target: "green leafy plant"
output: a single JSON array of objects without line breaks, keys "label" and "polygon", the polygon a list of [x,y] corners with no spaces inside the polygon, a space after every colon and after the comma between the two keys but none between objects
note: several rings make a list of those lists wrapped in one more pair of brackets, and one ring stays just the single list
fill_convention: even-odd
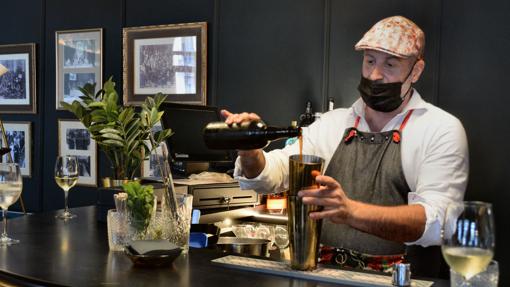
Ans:
[{"label": "green leafy plant", "polygon": [[148,226],[150,222],[152,212],[155,198],[154,196],[153,185],[142,185],[136,181],[132,181],[122,185],[124,191],[128,194],[127,203],[129,214],[131,220],[131,224],[136,230],[140,231],[144,231]]},{"label": "green leafy plant", "polygon": [[[149,156],[151,151],[172,134],[170,128],[155,133],[154,140],[151,140],[150,134],[155,124],[159,122],[164,112],[158,110],[161,104],[167,97],[159,93],[153,97],[147,97],[138,112],[131,106],[125,107],[119,104],[119,98],[115,88],[115,83],[110,77],[101,90],[95,93],[95,84],[88,83],[80,88],[82,101],[74,101],[70,104],[61,101],[62,106],[67,110],[72,112],[84,125],[111,162],[114,174],[114,179],[133,179],[143,160]],[[146,143],[150,141],[150,147]]]}]

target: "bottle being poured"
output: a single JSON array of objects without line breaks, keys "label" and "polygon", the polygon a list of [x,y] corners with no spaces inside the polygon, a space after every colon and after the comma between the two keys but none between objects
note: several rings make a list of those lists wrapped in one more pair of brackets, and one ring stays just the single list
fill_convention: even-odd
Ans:
[{"label": "bottle being poured", "polygon": [[230,150],[247,150],[258,149],[266,147],[270,142],[274,140],[292,137],[299,137],[301,134],[301,128],[296,126],[282,127],[267,126],[262,120],[254,120],[238,123],[228,124],[224,122],[214,122],[210,123],[204,128],[203,135],[204,141],[207,147],[211,149]]}]

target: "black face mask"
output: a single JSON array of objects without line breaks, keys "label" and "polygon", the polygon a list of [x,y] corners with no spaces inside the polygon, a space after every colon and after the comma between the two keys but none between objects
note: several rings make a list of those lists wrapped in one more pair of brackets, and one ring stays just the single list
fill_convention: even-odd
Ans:
[{"label": "black face mask", "polygon": [[[376,83],[376,81],[370,80],[362,76],[361,77],[360,83],[358,86],[358,90],[363,100],[367,106],[374,110],[381,112],[391,112],[397,109],[403,102],[406,95],[408,94],[412,87],[412,85],[402,98],[401,95],[401,89],[403,82],[383,83]],[[408,79],[414,67],[414,64],[408,75],[404,80],[404,82]]]}]

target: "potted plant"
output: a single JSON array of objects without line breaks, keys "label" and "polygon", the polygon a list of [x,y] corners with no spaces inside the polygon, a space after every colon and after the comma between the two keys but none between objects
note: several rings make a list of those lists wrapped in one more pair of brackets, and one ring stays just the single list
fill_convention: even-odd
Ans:
[{"label": "potted plant", "polygon": [[127,194],[127,206],[130,225],[133,230],[133,237],[139,239],[144,239],[152,216],[155,198],[152,185],[142,185],[138,182],[134,181],[122,185],[123,189]]},{"label": "potted plant", "polygon": [[[169,128],[155,133],[152,141],[150,134],[155,124],[159,123],[164,112],[158,109],[166,97],[159,93],[153,97],[147,97],[138,112],[134,107],[120,105],[114,82],[111,77],[96,94],[95,91],[95,84],[88,83],[80,89],[83,95],[79,98],[83,101],[74,101],[70,104],[61,101],[63,107],[74,114],[84,125],[90,133],[92,137],[106,155],[110,162],[113,170],[113,178],[119,180],[133,180],[142,162],[159,144],[173,134]],[[150,141],[150,147],[146,143]]]}]

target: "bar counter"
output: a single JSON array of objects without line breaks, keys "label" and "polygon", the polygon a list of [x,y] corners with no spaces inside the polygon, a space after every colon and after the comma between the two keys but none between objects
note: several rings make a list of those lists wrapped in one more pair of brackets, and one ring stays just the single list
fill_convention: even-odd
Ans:
[{"label": "bar counter", "polygon": [[[96,221],[94,206],[71,209],[79,217],[66,222],[54,218],[56,211],[20,217],[8,220],[8,235],[21,241],[19,244],[0,248],[0,281],[13,285],[32,286],[187,286],[241,286],[245,287],[254,286],[267,287],[290,286],[294,287],[331,286],[339,286],[313,281],[301,280],[233,269],[213,264],[210,261],[223,255],[215,250],[205,249],[190,249],[189,255],[181,255],[171,267],[151,268],[134,267],[128,257],[121,252],[109,252],[106,225]],[[434,280],[434,286],[450,286],[447,280]]]}]

